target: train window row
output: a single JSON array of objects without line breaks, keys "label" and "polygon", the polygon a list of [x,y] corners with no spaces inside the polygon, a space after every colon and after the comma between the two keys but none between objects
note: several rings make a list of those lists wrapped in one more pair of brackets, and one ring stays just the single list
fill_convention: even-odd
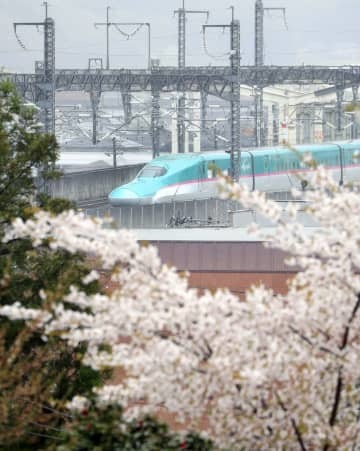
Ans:
[{"label": "train window row", "polygon": [[281,159],[279,156],[273,163],[274,170],[279,172],[282,171],[299,169],[301,166],[300,161],[296,160],[285,159]]}]

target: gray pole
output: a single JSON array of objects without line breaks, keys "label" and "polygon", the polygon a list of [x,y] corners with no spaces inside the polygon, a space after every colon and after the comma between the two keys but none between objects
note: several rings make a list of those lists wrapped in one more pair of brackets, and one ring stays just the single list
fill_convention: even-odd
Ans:
[{"label": "gray pole", "polygon": [[336,87],[336,128],[335,133],[336,139],[340,140],[344,139],[344,131],[343,110],[344,89],[343,85]]},{"label": "gray pole", "polygon": [[[354,108],[356,107],[358,100],[358,98],[359,86],[355,85],[352,86],[353,102]],[[358,126],[356,117],[354,114],[352,130],[352,136],[351,134],[352,139],[357,139],[358,131]]]},{"label": "gray pole", "polygon": [[116,168],[117,166],[117,155],[116,150],[117,152],[116,145],[116,138],[114,137],[112,138],[113,148],[113,167]]},{"label": "gray pole", "polygon": [[160,112],[160,90],[156,84],[153,84],[151,89],[152,97],[151,123],[151,133],[152,143],[153,159],[160,155],[160,130],[159,126]]},{"label": "gray pole", "polygon": [[44,111],[45,109],[44,120],[45,132],[55,134],[55,24],[53,18],[46,18],[44,25],[44,73],[45,77],[44,94]]},{"label": "gray pole", "polygon": [[185,30],[186,24],[185,26],[186,20],[186,16],[184,0],[183,0],[182,5],[182,9],[181,7],[178,11],[178,67],[180,68],[184,68],[185,66],[185,56],[186,50],[185,52],[186,44],[186,28]]},{"label": "gray pole", "polygon": [[43,4],[45,7],[45,21],[48,17],[48,2],[46,1],[44,1]]},{"label": "gray pole", "polygon": [[106,26],[107,33],[106,34],[106,47],[107,51],[106,58],[106,69],[108,70],[110,69],[109,52],[109,29],[110,25],[109,18],[109,11],[110,7],[108,5],[107,9]]},{"label": "gray pole", "polygon": [[127,91],[125,91],[121,93],[123,109],[124,113],[124,120],[126,124],[129,124],[131,122],[132,116],[132,115],[131,94]]},{"label": "gray pole", "polygon": [[148,70],[151,71],[151,27],[150,23],[146,23],[146,25],[148,29]]},{"label": "gray pole", "polygon": [[[206,14],[208,18],[209,12],[206,10],[185,10],[185,0],[182,0],[182,8],[180,8],[176,11],[174,11],[174,14],[178,14],[178,68],[181,70],[185,69],[186,63],[186,14]],[[178,101],[177,110],[177,129],[178,151],[180,153],[184,153],[186,149],[185,148],[185,125],[184,121],[185,117],[186,93],[183,91]]]},{"label": "gray pole", "polygon": [[[262,0],[256,0],[255,5],[255,64],[257,71],[257,77],[261,79],[258,69],[264,65],[264,11],[282,11],[285,19],[285,8],[264,8]],[[265,124],[264,119],[263,84],[257,80],[255,87],[255,131],[256,145],[257,147],[265,145]]]},{"label": "gray pole", "polygon": [[[256,0],[255,7],[255,63],[256,69],[264,65],[264,9],[263,5],[262,0]],[[257,84],[255,88],[255,132],[256,146],[259,147],[264,145],[263,138],[263,87]]]},{"label": "gray pole", "polygon": [[231,93],[230,107],[231,113],[231,149],[230,158],[231,166],[230,164],[231,177],[236,181],[238,181],[240,174],[241,145],[240,140],[241,135],[240,126],[240,81],[239,77],[240,65],[240,22],[237,20],[232,20],[230,29],[231,33],[231,50],[230,63],[232,72]]},{"label": "gray pole", "polygon": [[[48,16],[48,2],[44,2],[45,10],[45,20],[42,22],[17,22],[13,23],[15,35],[17,36],[17,27],[22,26],[29,26],[44,27],[44,53],[43,78],[40,82],[36,90],[34,97],[35,102],[40,106],[40,115],[41,121],[44,125],[44,129],[45,133],[55,134],[55,23],[53,19]],[[20,44],[24,47],[19,38],[17,38]]]},{"label": "gray pole", "polygon": [[262,66],[264,63],[264,9],[263,5],[262,0],[256,0],[255,5],[255,66]]},{"label": "gray pole", "polygon": [[230,175],[233,180],[238,180],[240,173],[241,145],[240,138],[241,131],[240,128],[240,60],[240,24],[239,20],[234,20],[234,7],[231,7],[232,11],[232,20],[230,25],[203,25],[203,34],[206,28],[230,28],[230,64],[231,72],[230,95],[231,144],[230,149]]},{"label": "gray pole", "polygon": [[[178,9],[178,69],[185,69],[186,41],[186,16],[184,0],[183,0],[182,4],[182,8]],[[185,109],[185,92],[183,92],[181,96],[178,100],[177,117],[177,128],[178,150],[179,153],[185,153],[185,125],[184,121]]]},{"label": "gray pole", "polygon": [[98,109],[100,101],[101,95],[101,91],[95,89],[90,91],[90,97],[92,112],[92,120],[93,124],[92,135],[92,142],[95,146],[98,142],[97,137],[98,113]]}]

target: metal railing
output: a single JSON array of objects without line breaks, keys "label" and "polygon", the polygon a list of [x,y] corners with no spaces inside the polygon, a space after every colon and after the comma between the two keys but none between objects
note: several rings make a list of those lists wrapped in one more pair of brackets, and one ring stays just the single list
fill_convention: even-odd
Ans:
[{"label": "metal railing", "polygon": [[[110,217],[118,227],[131,229],[154,228],[172,228],[181,227],[185,228],[198,227],[247,227],[253,222],[265,227],[273,224],[260,214],[253,210],[249,209],[244,209],[237,201],[212,198],[208,199],[167,203],[138,206],[133,206],[113,207],[107,204],[103,204],[96,207],[86,207],[82,209],[86,215],[100,217]],[[299,200],[294,200],[282,193],[281,195],[273,196],[278,203],[283,206],[284,212],[284,218],[286,217],[285,208],[289,202],[297,204],[299,220],[305,225],[311,227],[317,225],[308,214],[304,210],[306,206],[306,202]],[[278,197],[282,197],[281,201]]]},{"label": "metal railing", "polygon": [[199,200],[137,206],[112,207],[108,205],[83,209],[86,215],[101,217],[111,217],[118,226],[131,229],[144,228],[190,227],[214,226],[221,227],[229,226],[229,212],[233,210],[239,209],[239,203],[230,200],[212,199],[207,199],[203,200]]}]

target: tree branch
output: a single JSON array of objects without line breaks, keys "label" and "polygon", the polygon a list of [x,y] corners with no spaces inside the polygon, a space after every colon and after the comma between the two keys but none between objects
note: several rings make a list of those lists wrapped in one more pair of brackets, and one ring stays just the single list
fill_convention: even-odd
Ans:
[{"label": "tree branch", "polygon": [[357,299],[357,301],[355,305],[351,315],[347,326],[346,326],[342,342],[340,346],[341,351],[342,350],[347,346],[351,323],[353,322],[360,307],[360,294],[359,292]]},{"label": "tree branch", "polygon": [[[339,408],[343,386],[342,374],[342,367],[340,367],[338,373],[337,381],[334,400],[333,406],[330,417],[329,422],[330,427],[335,425]],[[357,297],[357,301],[352,312],[347,325],[345,329],[341,345],[340,346],[340,350],[344,350],[347,346],[349,337],[350,329],[351,325],[355,318],[360,307],[360,292]],[[331,445],[327,444],[323,447],[323,451],[327,451]]]},{"label": "tree branch", "polygon": [[341,367],[338,374],[337,384],[335,393],[335,397],[332,411],[329,423],[331,425],[329,426],[334,426],[335,423],[341,396],[341,393],[343,385],[341,371]]},{"label": "tree branch", "polygon": [[[302,435],[297,425],[295,420],[292,418],[290,420],[300,447],[302,451],[307,451]],[[274,392],[277,399],[282,410],[286,413],[288,413],[288,409],[287,409],[278,392]]]}]

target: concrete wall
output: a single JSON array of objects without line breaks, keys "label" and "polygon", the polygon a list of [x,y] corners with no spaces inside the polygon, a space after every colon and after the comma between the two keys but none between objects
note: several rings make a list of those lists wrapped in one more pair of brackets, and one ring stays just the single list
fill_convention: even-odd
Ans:
[{"label": "concrete wall", "polygon": [[275,293],[287,293],[287,281],[296,275],[297,268],[287,266],[285,262],[286,254],[280,250],[264,247],[263,242],[246,242],[170,241],[154,241],[150,240],[149,243],[157,247],[162,262],[175,267],[180,271],[186,271],[190,273],[189,283],[191,287],[202,290],[209,289],[227,288],[242,298],[245,292],[253,285],[263,284],[267,287],[273,289]]},{"label": "concrete wall", "polygon": [[133,179],[145,164],[135,164],[137,165],[124,166],[113,168],[80,172],[67,174],[63,176],[58,180],[51,183],[49,187],[50,194],[54,197],[60,197],[75,201],[82,201],[101,198],[105,197],[109,194],[111,190],[118,186],[126,183]]}]

